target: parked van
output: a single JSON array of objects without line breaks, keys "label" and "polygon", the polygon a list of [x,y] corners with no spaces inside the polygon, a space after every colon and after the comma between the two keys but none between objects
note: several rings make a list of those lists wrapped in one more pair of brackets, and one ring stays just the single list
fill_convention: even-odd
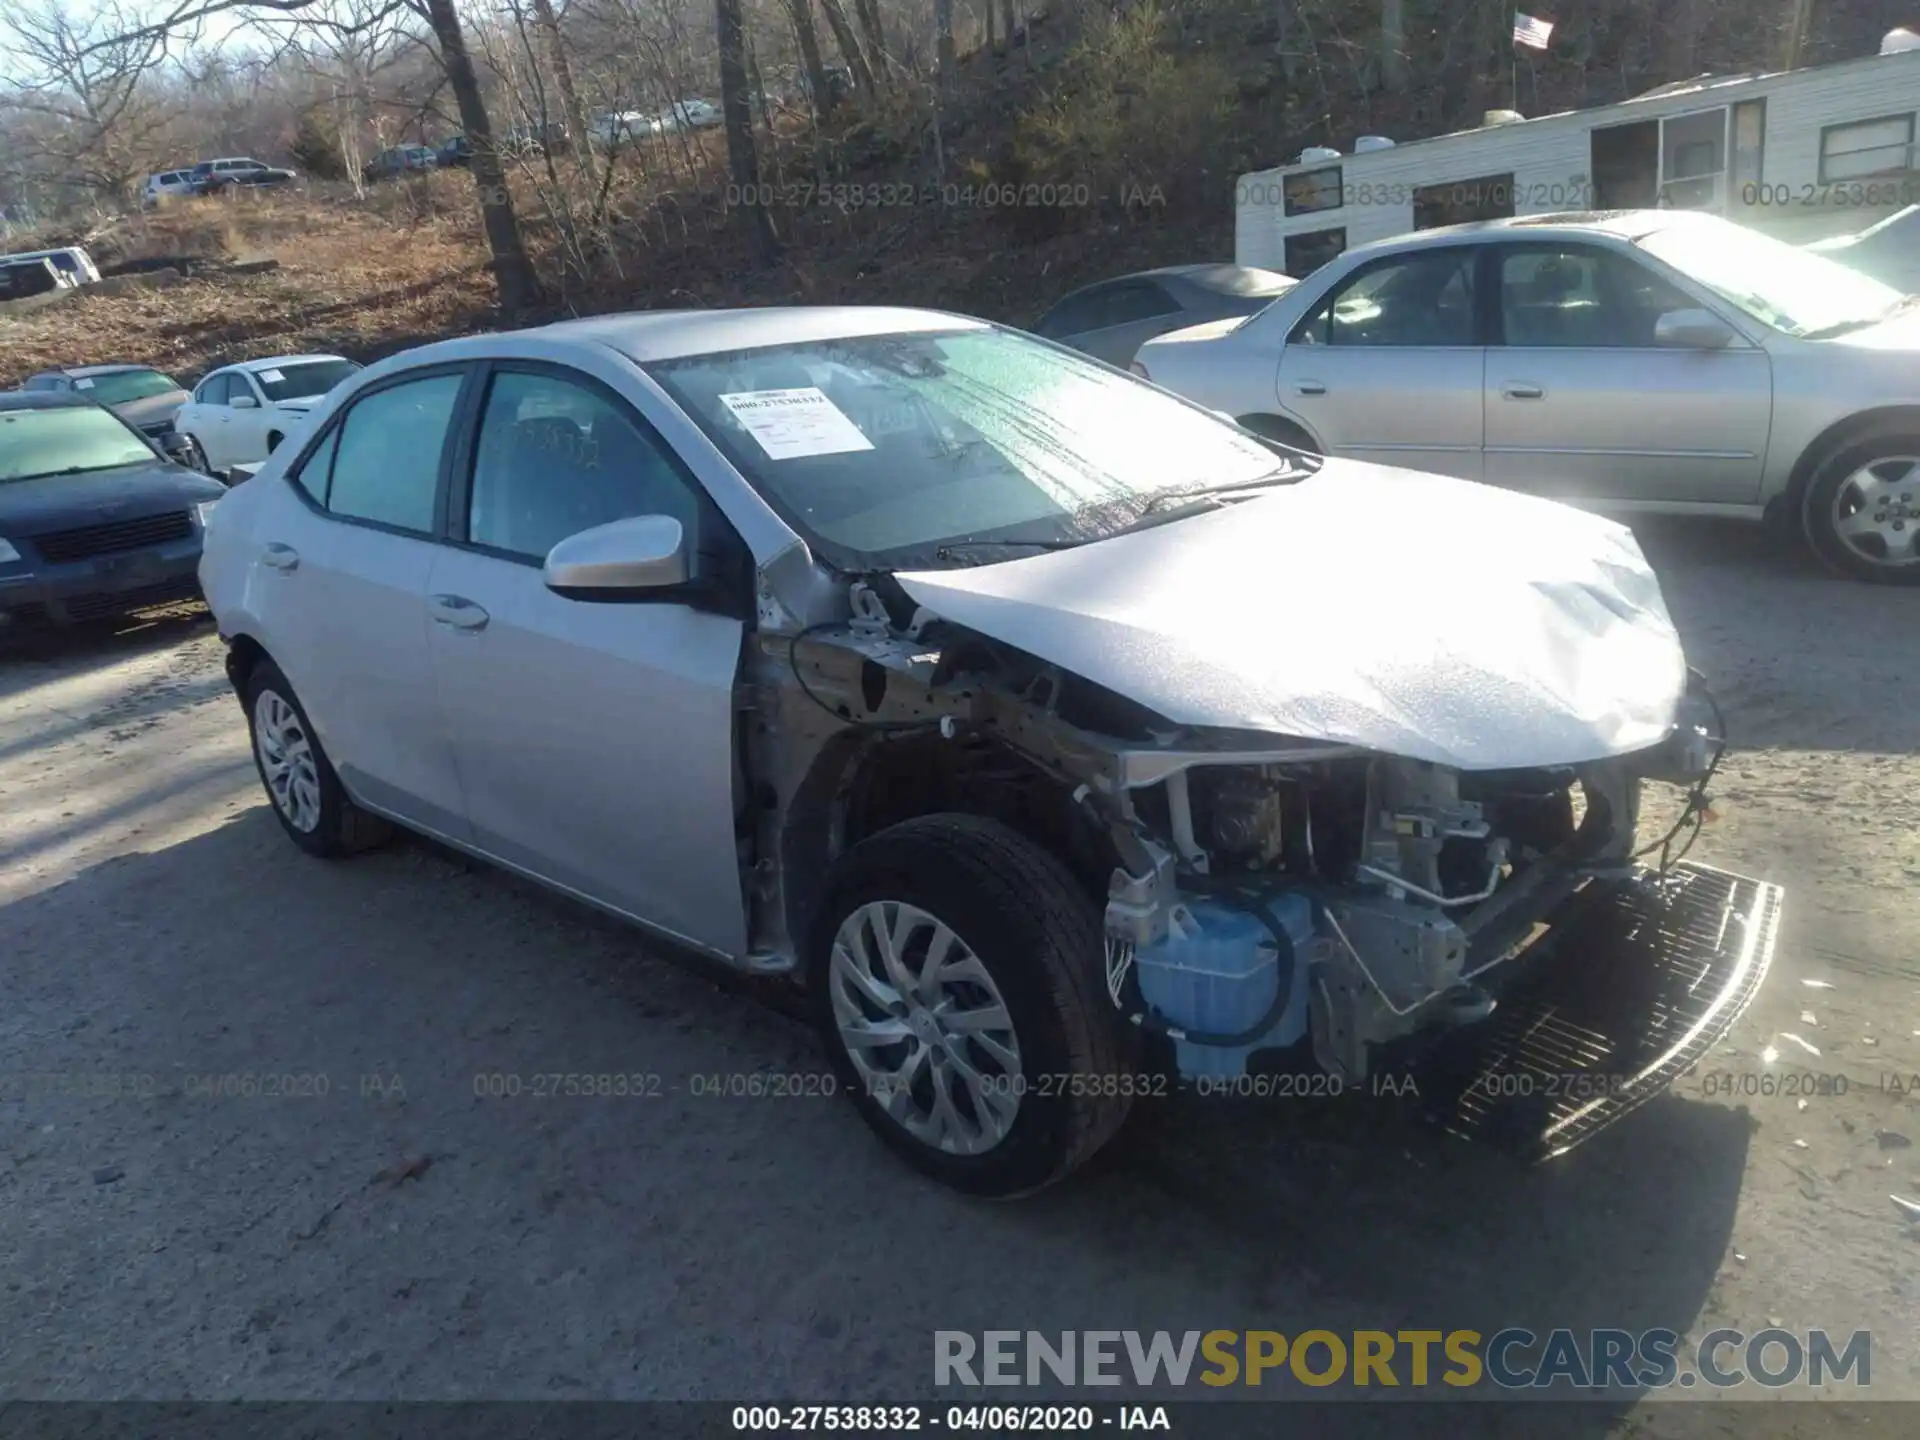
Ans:
[{"label": "parked van", "polygon": [[77,246],[69,246],[39,251],[0,255],[0,265],[44,259],[50,262],[54,268],[69,277],[72,284],[96,283],[102,278],[99,270],[85,249]]}]

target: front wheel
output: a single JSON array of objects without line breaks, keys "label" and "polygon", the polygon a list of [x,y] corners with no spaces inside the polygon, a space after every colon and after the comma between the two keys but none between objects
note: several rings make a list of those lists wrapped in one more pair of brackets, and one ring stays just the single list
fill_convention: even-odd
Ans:
[{"label": "front wheel", "polygon": [[1806,490],[1802,510],[1803,529],[1811,548],[1829,566],[1856,579],[1885,584],[1920,585],[1920,432],[1879,432],[1839,449],[1820,464]]},{"label": "front wheel", "polygon": [[1105,990],[1099,908],[1055,856],[1002,823],[964,815],[940,814],[904,821],[857,845],[837,865],[811,946],[809,978],[816,1020],[841,1085],[882,1140],[918,1169],[964,1192],[996,1197],[1014,1197],[1052,1184],[1086,1161],[1117,1132],[1130,1107],[1136,1077],[1124,1057],[1121,1030]]},{"label": "front wheel", "polygon": [[193,435],[185,435],[186,443],[182,453],[181,462],[190,468],[203,473],[210,473],[206,454],[203,447]]}]

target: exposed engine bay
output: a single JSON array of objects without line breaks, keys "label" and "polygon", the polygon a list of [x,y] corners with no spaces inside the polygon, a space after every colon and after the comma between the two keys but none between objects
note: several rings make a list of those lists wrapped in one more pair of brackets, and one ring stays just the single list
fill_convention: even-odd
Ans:
[{"label": "exposed engine bay", "polygon": [[1635,752],[1562,765],[1467,771],[1342,743],[1177,725],[1056,665],[920,609],[881,580],[854,586],[851,622],[760,632],[749,660],[743,774],[758,778],[741,818],[757,955],[770,971],[794,952],[831,856],[888,822],[931,806],[994,814],[1046,839],[1104,899],[1108,994],[1118,1012],[1143,1032],[1170,1040],[1177,1070],[1190,1078],[1240,1076],[1257,1055],[1301,1046],[1325,1072],[1358,1083],[1398,1041],[1470,1025],[1495,1013],[1507,964],[1537,939],[1543,920],[1585,887],[1636,883],[1635,839],[1641,783],[1656,779],[1689,788],[1684,823],[1697,824],[1724,738],[1709,696],[1690,688],[1664,742]]}]

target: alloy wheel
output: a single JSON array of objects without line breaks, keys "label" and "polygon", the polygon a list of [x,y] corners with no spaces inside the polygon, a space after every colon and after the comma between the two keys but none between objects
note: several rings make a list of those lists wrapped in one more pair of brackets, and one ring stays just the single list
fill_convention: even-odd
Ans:
[{"label": "alloy wheel", "polygon": [[293,706],[274,690],[260,692],[254,707],[255,744],[262,774],[275,807],[291,826],[302,833],[313,833],[320,823],[321,805],[318,774],[312,743],[303,720]]},{"label": "alloy wheel", "polygon": [[1831,521],[1834,533],[1857,558],[1879,567],[1901,567],[1920,563],[1920,461],[1920,456],[1885,456],[1868,462],[1840,483],[1833,493]]},{"label": "alloy wheel", "polygon": [[904,902],[882,900],[865,903],[846,917],[834,937],[828,969],[830,997],[838,1035],[862,1084],[887,1116],[913,1139],[949,1155],[976,1155],[995,1148],[1011,1130],[1020,1107],[1023,1078],[1019,1041],[1005,1000],[987,968],[963,939],[934,915]]}]

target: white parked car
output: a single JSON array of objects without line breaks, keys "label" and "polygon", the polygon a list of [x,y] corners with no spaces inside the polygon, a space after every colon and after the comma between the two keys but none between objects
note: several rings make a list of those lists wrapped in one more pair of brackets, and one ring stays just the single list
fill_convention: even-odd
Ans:
[{"label": "white parked car", "polygon": [[724,118],[720,107],[705,99],[687,99],[674,102],[660,118],[660,126],[665,130],[709,128],[721,124]]},{"label": "white parked car", "polygon": [[[1660,877],[1633,864],[1641,781],[1684,782],[1696,818],[1725,740],[1635,540],[1615,523],[1530,496],[1353,462],[1294,458],[1200,408],[1074,351],[973,319],[916,310],[829,307],[615,315],[446,341],[383,359],[329,395],[304,431],[213,507],[201,568],[268,802],[292,843],[321,858],[367,848],[398,822],[615,913],[709,959],[797,986],[811,1001],[837,1087],[906,1159],[963,1190],[1018,1195],[1061,1177],[1113,1136],[1135,1097],[1244,1079],[1254,1056],[1311,1058],[1326,1096],[1399,1071],[1404,1046],[1440,1046],[1447,1056],[1422,1104],[1460,1103],[1460,1126],[1555,1153],[1663,1088],[1717,1042],[1752,997],[1775,947],[1778,887],[1660,859]],[[1579,1072],[1549,1099],[1516,1077]]]},{"label": "white parked car", "polygon": [[192,166],[149,174],[143,190],[143,204],[150,208],[158,203],[162,197],[189,197],[195,194]]},{"label": "white parked car", "polygon": [[69,285],[84,285],[100,281],[102,276],[94,260],[84,248],[77,246],[65,246],[43,250],[0,255],[0,265],[46,260],[65,277]]},{"label": "white parked car", "polygon": [[589,138],[591,143],[603,149],[613,148],[616,144],[625,145],[661,131],[662,123],[659,116],[636,111],[600,114],[589,125]]},{"label": "white parked car", "polygon": [[291,355],[248,361],[214,371],[202,379],[175,419],[175,428],[193,439],[205,458],[206,467],[215,474],[264,460],[282,441],[301,427],[310,411],[336,386],[362,367],[336,355]]},{"label": "white parked car", "polygon": [[1348,250],[1256,315],[1173,331],[1142,344],[1133,365],[1154,382],[1297,448],[1478,480],[1600,508],[1780,520],[1835,569],[1871,582],[1920,585],[1920,301],[1821,256],[1711,215],[1675,210],[1533,216],[1419,232]]}]

